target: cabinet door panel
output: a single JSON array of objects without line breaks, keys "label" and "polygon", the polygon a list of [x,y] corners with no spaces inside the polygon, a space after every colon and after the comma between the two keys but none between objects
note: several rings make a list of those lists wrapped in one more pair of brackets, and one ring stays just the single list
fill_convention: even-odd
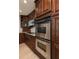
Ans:
[{"label": "cabinet door panel", "polygon": [[55,40],[55,19],[56,18],[52,17],[52,59],[55,59],[55,44],[54,46]]},{"label": "cabinet door panel", "polygon": [[59,10],[59,0],[55,0],[55,12],[58,12]]},{"label": "cabinet door panel", "polygon": [[39,14],[39,1],[37,1],[36,4],[36,9],[35,7],[36,13],[36,18]]},{"label": "cabinet door panel", "polygon": [[59,0],[51,0],[51,4],[52,6],[51,7],[53,12],[55,13],[59,11]]},{"label": "cabinet door panel", "polygon": [[39,15],[41,15],[43,10],[43,4],[42,6],[43,2],[42,1],[44,0],[40,0],[39,3]]},{"label": "cabinet door panel", "polygon": [[59,44],[59,20],[58,16],[55,18],[56,22],[56,38],[55,43]]},{"label": "cabinet door panel", "polygon": [[51,10],[51,0],[43,0],[43,12],[45,12]]},{"label": "cabinet door panel", "polygon": [[55,59],[59,59],[59,48],[56,48],[55,46]]},{"label": "cabinet door panel", "polygon": [[55,15],[57,16],[52,17],[52,59],[59,59],[59,15]]},{"label": "cabinet door panel", "polygon": [[36,1],[36,16],[39,16],[44,14],[50,11],[51,11],[51,0],[40,0]]},{"label": "cabinet door panel", "polygon": [[55,46],[55,59],[59,59],[59,16],[60,15],[56,16],[55,21],[56,19],[56,33]]},{"label": "cabinet door panel", "polygon": [[22,43],[26,42],[25,41],[25,34],[23,33],[19,33],[19,44]]},{"label": "cabinet door panel", "polygon": [[43,0],[38,0],[36,3],[36,17],[41,15],[43,12]]}]

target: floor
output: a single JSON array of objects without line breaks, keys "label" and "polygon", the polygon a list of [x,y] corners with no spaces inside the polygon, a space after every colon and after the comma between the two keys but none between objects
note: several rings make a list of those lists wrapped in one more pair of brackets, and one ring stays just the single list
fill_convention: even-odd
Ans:
[{"label": "floor", "polygon": [[39,53],[35,48],[37,47],[35,47],[36,45],[36,39],[35,38],[31,39],[26,38],[28,39],[25,40],[25,44],[38,56],[39,56],[40,59],[47,59]]},{"label": "floor", "polygon": [[25,41],[21,42],[19,46],[21,47],[19,47],[20,51],[19,49],[20,54],[19,59],[47,59],[39,53],[35,48],[36,48],[36,37],[34,37],[28,38],[30,37],[26,35],[25,37]]},{"label": "floor", "polygon": [[24,43],[23,43],[19,45],[19,59],[40,59],[28,46]]}]

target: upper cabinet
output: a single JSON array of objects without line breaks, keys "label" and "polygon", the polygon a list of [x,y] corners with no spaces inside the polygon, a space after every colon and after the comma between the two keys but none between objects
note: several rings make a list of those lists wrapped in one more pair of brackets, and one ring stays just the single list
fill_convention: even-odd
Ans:
[{"label": "upper cabinet", "polygon": [[44,14],[45,13],[50,11],[51,9],[51,0],[37,0],[35,1],[36,5],[36,9],[35,7],[36,13],[36,17],[40,17],[39,16]]},{"label": "upper cabinet", "polygon": [[36,8],[35,9],[36,13],[36,17],[38,17],[49,12],[54,12],[52,13],[58,12],[59,8],[59,0],[35,0]]},{"label": "upper cabinet", "polygon": [[27,27],[27,23],[29,18],[27,17],[29,16],[24,15],[20,15],[21,21],[21,26],[22,28]]},{"label": "upper cabinet", "polygon": [[55,2],[56,8],[57,13],[59,10],[59,0],[56,0],[56,4]]},{"label": "upper cabinet", "polygon": [[51,9],[51,0],[43,0],[43,10],[44,14],[45,12],[49,12]]},{"label": "upper cabinet", "polygon": [[53,5],[55,6],[53,7],[52,5],[52,8],[55,8],[55,11],[54,9],[55,13],[59,11],[59,0],[54,0]]},{"label": "upper cabinet", "polygon": [[39,1],[35,1],[36,5],[35,12],[36,10],[36,17],[42,14],[43,10],[43,0],[37,0]]}]

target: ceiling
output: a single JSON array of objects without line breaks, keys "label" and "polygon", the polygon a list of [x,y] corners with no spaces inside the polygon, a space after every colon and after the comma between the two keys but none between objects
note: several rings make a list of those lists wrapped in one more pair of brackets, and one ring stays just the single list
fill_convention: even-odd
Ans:
[{"label": "ceiling", "polygon": [[22,15],[27,15],[32,12],[35,8],[35,5],[34,0],[25,0],[27,1],[25,5],[24,0],[19,0],[19,14]]}]

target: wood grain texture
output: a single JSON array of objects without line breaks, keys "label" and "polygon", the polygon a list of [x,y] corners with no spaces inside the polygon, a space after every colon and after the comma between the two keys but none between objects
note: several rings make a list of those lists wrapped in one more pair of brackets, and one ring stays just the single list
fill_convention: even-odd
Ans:
[{"label": "wood grain texture", "polygon": [[26,42],[25,41],[25,34],[23,33],[19,33],[19,44]]}]

